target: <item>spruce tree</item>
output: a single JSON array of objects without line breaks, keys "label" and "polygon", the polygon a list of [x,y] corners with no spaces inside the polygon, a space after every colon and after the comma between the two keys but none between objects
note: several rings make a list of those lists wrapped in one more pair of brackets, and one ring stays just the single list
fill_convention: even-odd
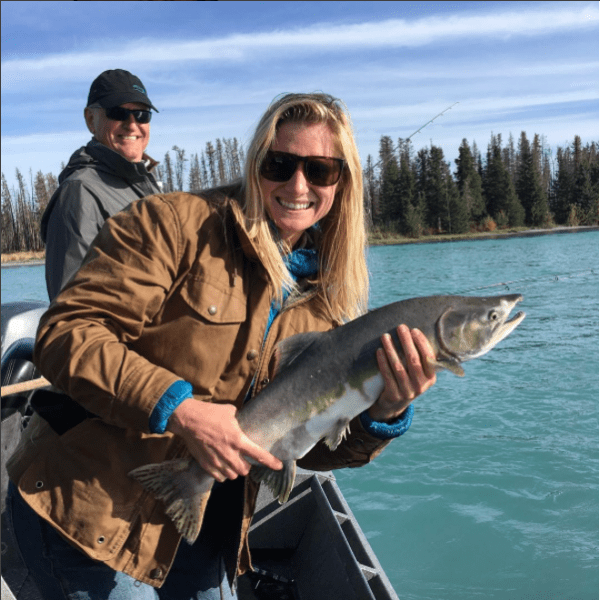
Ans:
[{"label": "spruce tree", "polygon": [[486,209],[483,194],[481,178],[476,167],[475,159],[472,154],[466,139],[463,139],[459,150],[459,157],[455,161],[457,168],[455,172],[459,193],[467,209],[470,221],[477,223],[481,222],[486,214]]},{"label": "spruce tree", "polygon": [[397,197],[398,179],[399,173],[397,161],[394,152],[392,139],[388,136],[382,136],[380,142],[380,177],[378,211],[377,210],[376,219],[380,224],[390,225],[397,210],[398,196]]},{"label": "spruce tree", "polygon": [[448,203],[445,167],[443,152],[441,147],[431,146],[427,154],[425,184],[422,190],[425,196],[425,200],[427,207],[427,224],[431,227],[439,231],[448,231],[450,223],[448,215]]},{"label": "spruce tree", "polygon": [[517,195],[525,211],[525,221],[527,225],[534,226],[538,226],[543,225],[546,220],[548,212],[547,198],[542,188],[539,165],[540,156],[539,145],[539,138],[536,144],[538,148],[535,153],[530,145],[525,132],[522,132],[519,143],[519,162],[516,189]]},{"label": "spruce tree", "polygon": [[483,187],[487,211],[500,225],[505,219],[510,226],[523,226],[525,212],[517,197],[510,175],[502,162],[501,142],[500,137],[493,136],[488,148]]},{"label": "spruce tree", "polygon": [[566,151],[559,147],[557,151],[556,159],[557,163],[557,172],[552,184],[551,202],[551,206],[556,222],[562,224],[566,223],[570,213],[571,201],[573,194],[573,178],[571,174],[570,163],[570,151],[567,147]]}]

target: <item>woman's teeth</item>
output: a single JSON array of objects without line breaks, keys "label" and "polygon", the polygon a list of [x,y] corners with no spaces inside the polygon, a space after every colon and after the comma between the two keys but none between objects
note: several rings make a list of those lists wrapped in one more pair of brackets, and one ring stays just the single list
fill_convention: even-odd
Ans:
[{"label": "woman's teeth", "polygon": [[284,207],[288,209],[295,210],[303,210],[308,208],[312,204],[309,202],[291,202],[285,201],[280,198],[277,198],[278,202]]}]

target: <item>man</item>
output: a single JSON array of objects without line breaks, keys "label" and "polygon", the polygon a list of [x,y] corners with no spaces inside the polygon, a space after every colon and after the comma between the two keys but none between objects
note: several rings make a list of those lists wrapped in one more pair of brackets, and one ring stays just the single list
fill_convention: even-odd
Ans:
[{"label": "man", "polygon": [[78,269],[92,241],[100,230],[105,220],[138,199],[161,191],[152,171],[158,163],[144,153],[150,138],[151,109],[158,111],[152,104],[140,79],[124,69],[104,71],[92,82],[84,115],[86,124],[93,136],[91,141],[72,155],[67,166],[59,176],[59,186],[48,204],[41,221],[41,234],[46,246],[46,281],[49,298],[53,299]]}]

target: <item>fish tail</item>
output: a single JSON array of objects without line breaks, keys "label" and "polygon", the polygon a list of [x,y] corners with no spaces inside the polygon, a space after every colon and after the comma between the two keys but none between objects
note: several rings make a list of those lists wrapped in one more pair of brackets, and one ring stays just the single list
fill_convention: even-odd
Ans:
[{"label": "fish tail", "polygon": [[150,464],[135,469],[128,474],[139,482],[142,486],[165,504],[165,511],[172,521],[178,531],[189,544],[193,544],[199,535],[204,511],[214,479],[208,475],[197,477],[191,470],[194,466],[192,457],[167,461],[157,464]]}]

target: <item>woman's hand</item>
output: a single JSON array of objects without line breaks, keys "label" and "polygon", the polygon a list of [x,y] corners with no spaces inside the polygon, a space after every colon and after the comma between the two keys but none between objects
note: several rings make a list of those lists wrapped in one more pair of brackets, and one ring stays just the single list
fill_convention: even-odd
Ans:
[{"label": "woman's hand", "polygon": [[383,422],[390,422],[398,418],[416,397],[420,395],[432,386],[436,381],[435,371],[428,358],[435,359],[435,355],[425,335],[418,329],[409,330],[406,325],[400,325],[397,330],[404,357],[404,362],[400,357],[389,334],[383,335],[381,339],[383,348],[377,350],[377,362],[385,383],[385,388],[378,400],[369,408],[369,415],[373,420]]},{"label": "woman's hand", "polygon": [[235,416],[237,410],[232,404],[211,403],[190,398],[185,400],[178,406],[170,417],[167,429],[183,438],[191,454],[206,472],[220,482],[226,479],[234,479],[241,475],[247,475],[251,466],[244,457],[249,457],[274,470],[280,470],[283,465],[278,459],[249,439],[241,429]]}]

